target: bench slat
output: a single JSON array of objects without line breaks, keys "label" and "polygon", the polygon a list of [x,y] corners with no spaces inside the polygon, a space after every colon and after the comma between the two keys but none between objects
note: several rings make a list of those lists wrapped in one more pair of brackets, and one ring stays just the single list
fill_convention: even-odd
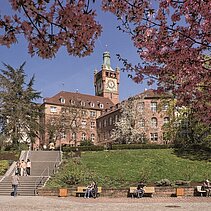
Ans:
[{"label": "bench slat", "polygon": [[[146,186],[143,188],[146,194],[149,193],[155,193],[155,187],[148,187]],[[137,187],[130,187],[130,193],[134,193],[137,189]]]}]

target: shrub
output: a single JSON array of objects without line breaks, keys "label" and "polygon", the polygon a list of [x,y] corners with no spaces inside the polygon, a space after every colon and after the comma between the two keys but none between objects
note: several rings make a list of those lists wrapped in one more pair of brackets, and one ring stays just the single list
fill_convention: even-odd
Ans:
[{"label": "shrub", "polygon": [[158,186],[171,186],[171,184],[170,180],[166,179],[161,179],[163,180],[157,181],[154,183]]}]

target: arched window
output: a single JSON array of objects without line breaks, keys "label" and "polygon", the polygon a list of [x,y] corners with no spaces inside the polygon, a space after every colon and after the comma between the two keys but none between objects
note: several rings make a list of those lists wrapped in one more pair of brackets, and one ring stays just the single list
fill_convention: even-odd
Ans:
[{"label": "arched window", "polygon": [[76,139],[76,133],[74,131],[72,134],[72,140],[75,141]]},{"label": "arched window", "polygon": [[154,129],[155,128],[158,126],[157,118],[153,117],[152,119],[151,117],[151,125]]},{"label": "arched window", "polygon": [[169,117],[165,117],[164,120],[164,124],[168,124],[169,122]]},{"label": "arched window", "polygon": [[95,134],[92,133],[91,136],[91,141],[94,142],[95,140]]}]

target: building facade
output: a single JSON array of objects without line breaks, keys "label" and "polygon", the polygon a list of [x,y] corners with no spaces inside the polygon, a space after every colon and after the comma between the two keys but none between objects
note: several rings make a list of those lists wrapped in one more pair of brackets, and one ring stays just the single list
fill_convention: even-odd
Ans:
[{"label": "building facade", "polygon": [[157,95],[155,91],[151,90],[148,90],[138,95],[119,103],[119,90],[120,72],[118,68],[112,69],[110,61],[110,55],[108,51],[103,54],[103,63],[101,69],[94,71],[94,78],[95,96],[83,94],[78,92],[68,92],[62,91],[50,98],[45,98],[43,104],[42,103],[43,112],[40,119],[43,129],[40,133],[40,139],[35,143],[41,147],[45,147],[49,146],[49,143],[54,143],[56,147],[64,145],[79,146],[82,141],[88,140],[97,145],[101,145],[113,141],[113,133],[117,128],[116,124],[120,121],[124,113],[124,105],[132,101],[133,105],[130,110],[135,112],[132,129],[134,127],[138,132],[139,130],[138,136],[140,140],[144,139],[149,141],[151,143],[157,143],[161,144],[169,142],[164,137],[162,129],[163,124],[169,121],[169,118],[165,112],[165,110],[159,110],[158,108],[161,101],[161,96]]},{"label": "building facade", "polygon": [[152,90],[147,90],[116,105],[109,109],[105,110],[101,116],[97,120],[98,144],[103,144],[117,141],[117,143],[128,143],[132,142],[139,143],[146,143],[166,144],[170,142],[167,136],[164,127],[168,124],[170,120],[169,105],[172,99],[169,95],[162,95],[151,89]]}]

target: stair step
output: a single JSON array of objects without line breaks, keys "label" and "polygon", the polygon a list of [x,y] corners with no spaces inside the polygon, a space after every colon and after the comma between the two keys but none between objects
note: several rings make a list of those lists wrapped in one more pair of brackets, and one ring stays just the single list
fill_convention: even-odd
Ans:
[{"label": "stair step", "polygon": [[[43,184],[36,185],[38,187],[42,187],[45,182],[48,178],[48,176],[53,174],[55,169],[55,166],[58,165],[59,152],[57,151],[32,151],[28,153],[32,164],[31,172],[31,176],[20,176],[20,184],[18,187],[18,195],[26,196],[27,195],[34,195],[35,193],[35,184],[37,183],[41,175],[44,176],[42,183]],[[12,191],[11,182],[11,176],[6,176],[0,183],[0,195],[10,195]]]}]

